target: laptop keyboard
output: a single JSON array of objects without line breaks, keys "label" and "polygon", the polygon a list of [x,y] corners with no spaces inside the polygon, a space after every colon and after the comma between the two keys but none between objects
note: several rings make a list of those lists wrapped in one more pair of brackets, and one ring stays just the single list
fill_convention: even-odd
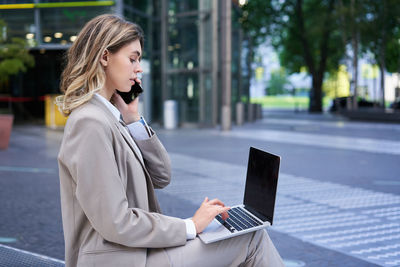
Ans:
[{"label": "laptop keyboard", "polygon": [[224,221],[221,216],[222,215],[217,215],[215,218],[224,226],[231,232],[237,231],[241,231],[249,228],[257,226],[262,224],[254,219],[245,212],[243,208],[239,207],[234,207],[236,208],[233,208],[228,211],[229,217],[228,219]]}]

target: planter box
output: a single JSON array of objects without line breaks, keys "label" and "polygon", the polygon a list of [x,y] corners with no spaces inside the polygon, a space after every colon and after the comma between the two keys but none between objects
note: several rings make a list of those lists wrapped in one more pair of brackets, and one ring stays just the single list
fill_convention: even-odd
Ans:
[{"label": "planter box", "polygon": [[7,149],[9,144],[9,141],[11,134],[12,127],[14,116],[10,114],[0,114],[0,149]]},{"label": "planter box", "polygon": [[379,122],[383,122],[400,123],[400,112],[398,111],[386,109],[387,110],[372,108],[360,108],[357,110],[343,110],[339,112],[342,115],[350,119],[351,120],[368,121]]}]

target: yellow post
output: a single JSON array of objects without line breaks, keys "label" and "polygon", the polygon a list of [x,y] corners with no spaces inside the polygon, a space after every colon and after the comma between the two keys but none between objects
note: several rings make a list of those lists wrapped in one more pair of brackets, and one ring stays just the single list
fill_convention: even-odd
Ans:
[{"label": "yellow post", "polygon": [[58,109],[57,105],[55,103],[55,99],[58,95],[46,95],[45,100],[45,123],[47,127],[55,129],[58,128],[62,128],[64,127],[67,120],[67,118],[62,115]]}]

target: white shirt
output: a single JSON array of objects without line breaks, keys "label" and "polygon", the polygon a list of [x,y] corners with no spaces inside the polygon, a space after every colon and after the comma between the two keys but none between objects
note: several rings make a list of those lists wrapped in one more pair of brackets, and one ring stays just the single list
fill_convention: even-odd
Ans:
[{"label": "white shirt", "polygon": [[[134,140],[145,140],[151,137],[149,134],[151,133],[149,127],[143,117],[141,117],[141,120],[127,125],[127,127],[129,130],[129,135],[132,139],[132,143],[134,144],[134,149],[138,154],[142,161],[143,161],[142,155]],[[119,122],[121,119],[121,114],[117,108],[109,101],[99,94],[95,92],[94,96],[104,104],[116,118]],[[187,240],[194,239],[196,236],[196,229],[194,223],[191,219],[186,219],[184,220],[186,227]]]}]

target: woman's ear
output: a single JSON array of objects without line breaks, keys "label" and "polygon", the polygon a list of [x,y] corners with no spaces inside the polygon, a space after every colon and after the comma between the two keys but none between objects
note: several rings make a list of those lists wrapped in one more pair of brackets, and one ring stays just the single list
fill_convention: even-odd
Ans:
[{"label": "woman's ear", "polygon": [[109,55],[109,53],[107,49],[105,49],[100,60],[101,64],[105,67],[108,65]]}]

